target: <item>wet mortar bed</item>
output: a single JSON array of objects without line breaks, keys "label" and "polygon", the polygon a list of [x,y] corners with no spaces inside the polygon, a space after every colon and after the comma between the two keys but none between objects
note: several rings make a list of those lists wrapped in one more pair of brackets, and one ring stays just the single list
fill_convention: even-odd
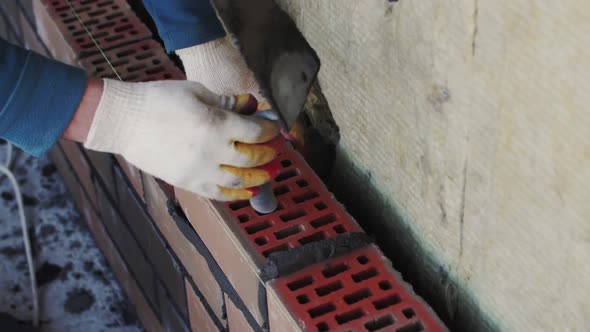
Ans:
[{"label": "wet mortar bed", "polygon": [[[132,305],[128,301],[101,253],[84,221],[76,209],[74,203],[48,155],[36,158],[15,149],[12,169],[21,187],[33,249],[41,311],[41,321],[39,329],[31,329],[29,325],[32,318],[32,306],[30,284],[14,192],[6,176],[0,176],[0,327],[16,331],[87,331],[130,332],[143,330]],[[0,162],[4,162],[6,155],[6,145],[0,140]]]}]

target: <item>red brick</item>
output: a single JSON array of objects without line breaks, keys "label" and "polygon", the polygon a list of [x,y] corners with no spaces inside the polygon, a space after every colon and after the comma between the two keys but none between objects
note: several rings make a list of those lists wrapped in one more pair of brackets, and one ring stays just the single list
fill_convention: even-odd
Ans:
[{"label": "red brick", "polygon": [[76,174],[81,184],[88,195],[94,208],[98,208],[96,193],[94,187],[91,168],[82,153],[76,142],[62,139],[59,143]]},{"label": "red brick", "polygon": [[[187,332],[191,332],[188,324],[188,313],[187,316],[187,320],[186,321],[178,311],[176,306],[173,304],[174,300],[170,298],[165,286],[158,282],[157,284],[158,294],[159,312],[162,318],[162,324],[167,331],[180,332],[186,331]],[[185,288],[183,280],[178,283],[182,288],[182,293],[185,294]],[[186,297],[183,301],[186,302]]]},{"label": "red brick", "polygon": [[119,168],[115,166],[115,175],[119,199],[116,203],[121,215],[128,225],[137,240],[139,245],[153,266],[156,273],[165,284],[167,290],[175,303],[181,311],[182,315],[187,316],[186,296],[184,292],[183,277],[182,271],[169,251],[165,241],[161,238],[147,213],[144,209],[142,203],[132,191]]},{"label": "red brick", "polygon": [[247,321],[243,314],[234,304],[228,296],[225,293],[224,295],[228,324],[230,331],[238,331],[243,332],[254,331]]},{"label": "red brick", "polygon": [[40,1],[32,1],[34,15],[35,17],[35,23],[37,32],[48,49],[50,53],[51,57],[61,62],[75,66],[80,66],[77,59],[78,55],[74,51],[68,44],[60,31],[58,26],[50,15],[45,5]]},{"label": "red brick", "polygon": [[133,304],[138,315],[145,329],[150,332],[157,332],[164,331],[151,307],[150,306],[147,299],[138,286],[136,281],[128,270],[124,261],[117,251],[117,249],[107,233],[102,223],[91,209],[83,208],[84,214],[91,230],[97,242],[109,264],[130,300]]},{"label": "red brick", "polygon": [[136,193],[141,200],[145,202],[143,188],[141,171],[137,168],[131,164],[126,161],[121,155],[117,155],[114,157],[118,160],[119,165],[124,172],[127,178],[132,185]]},{"label": "red brick", "polygon": [[239,237],[240,235],[232,224],[226,222],[219,214],[212,202],[197,195],[186,191],[177,189],[176,196],[182,206],[183,210],[191,224],[213,256],[257,322],[263,326],[265,318],[260,309],[259,296],[260,278],[260,267],[264,262],[260,261],[256,252],[251,248],[247,249],[249,244]]},{"label": "red brick", "polygon": [[132,273],[151,304],[155,307],[157,304],[156,299],[155,274],[142,250],[118,212],[113,205],[111,200],[102,186],[97,185],[97,193],[101,218],[112,240],[116,245]]},{"label": "red brick", "polygon": [[185,79],[183,72],[170,60],[164,49],[159,43],[151,39],[136,42],[107,51],[102,54],[95,54],[84,59],[80,62],[89,75],[94,77],[109,78],[115,79],[118,78],[115,71],[123,81],[141,82],[172,79],[179,80]]},{"label": "red brick", "polygon": [[[45,1],[49,13],[53,18],[62,34],[75,53],[80,57],[100,52],[94,42],[96,42],[103,51],[134,41],[142,40],[151,37],[151,32],[135,15],[124,0],[87,1],[79,0],[69,0],[72,7],[64,0]],[[88,36],[88,31],[93,37]]]},{"label": "red brick", "polygon": [[198,252],[194,246],[177,227],[175,222],[169,214],[166,205],[167,198],[155,179],[151,176],[144,174],[144,185],[146,196],[148,211],[164,237],[191,277],[219,320],[223,320],[223,315],[222,308],[223,304],[222,293],[216,280],[210,271],[206,261],[202,255]]},{"label": "red brick", "polygon": [[263,258],[275,251],[282,251],[309,243],[332,238],[345,233],[362,232],[361,228],[336,200],[298,152],[288,147],[279,157],[282,167],[281,171],[273,182],[273,186],[279,205],[279,209],[271,214],[259,215],[246,201],[228,203],[224,204],[225,209],[232,222],[239,226],[242,236],[250,240],[255,249]]},{"label": "red brick", "polygon": [[186,290],[189,312],[191,329],[195,332],[218,332],[219,330],[207,312],[205,308],[202,303],[193,290],[191,286],[189,281],[185,281]]},{"label": "red brick", "polygon": [[[443,331],[447,330],[433,311],[416,295],[408,284],[403,281],[400,274],[392,268],[390,263],[376,246],[371,245],[325,262],[313,265],[296,273],[269,282],[267,289],[271,297],[277,295],[282,305],[275,300],[271,309],[273,313],[269,314],[271,330],[295,330],[295,326],[289,325],[289,321],[299,323],[300,330],[311,331],[330,331],[337,330],[372,331],[379,329],[402,331]],[[284,312],[291,313],[291,320],[285,317]]]}]

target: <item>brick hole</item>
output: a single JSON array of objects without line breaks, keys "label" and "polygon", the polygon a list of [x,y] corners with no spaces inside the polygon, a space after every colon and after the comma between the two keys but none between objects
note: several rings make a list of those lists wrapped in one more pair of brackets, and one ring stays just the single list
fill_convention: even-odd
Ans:
[{"label": "brick hole", "polygon": [[162,72],[166,70],[165,69],[163,66],[160,66],[158,67],[147,70],[146,69],[146,73],[150,75],[154,75]]},{"label": "brick hole", "polygon": [[[93,48],[95,46],[94,42],[88,42],[90,43],[86,43],[79,46],[84,49]],[[100,45],[100,41],[96,41],[96,43]]]},{"label": "brick hole", "polygon": [[119,6],[115,5],[114,4],[111,8],[114,10],[120,9],[119,8]]},{"label": "brick hole", "polygon": [[91,6],[86,6],[79,8],[75,10],[78,14],[81,13],[83,13],[91,9]]},{"label": "brick hole", "polygon": [[281,162],[282,167],[285,168],[290,167],[292,165],[292,161],[287,159],[283,160]]},{"label": "brick hole", "polygon": [[108,28],[113,26],[117,23],[113,22],[108,22],[97,26],[96,28],[100,30]]},{"label": "brick hole", "polygon": [[337,234],[341,234],[346,232],[346,230],[344,226],[342,225],[337,225],[333,227],[334,230]]},{"label": "brick hole", "polygon": [[244,208],[248,206],[249,206],[249,201],[245,200],[246,201],[239,201],[233,202],[229,204],[229,208],[234,211]]},{"label": "brick hole", "polygon": [[352,279],[357,283],[361,282],[362,281],[367,280],[374,277],[378,274],[376,269],[374,268],[371,268],[367,269],[352,275]]},{"label": "brick hole", "polygon": [[281,182],[291,178],[299,175],[299,174],[296,170],[292,169],[285,172],[280,173],[275,179],[276,182]]},{"label": "brick hole", "polygon": [[266,221],[259,222],[245,228],[246,232],[251,235],[259,232],[266,229],[271,227],[271,223],[269,221],[265,220]]},{"label": "brick hole", "polygon": [[309,191],[301,195],[299,195],[293,198],[293,201],[298,204],[302,203],[309,200],[319,197],[319,193],[315,191]]},{"label": "brick hole", "polygon": [[238,216],[238,219],[240,223],[244,223],[250,220],[250,216],[246,214],[243,214]]},{"label": "brick hole", "polygon": [[421,322],[417,321],[409,325],[407,325],[403,327],[396,330],[396,332],[419,332],[424,331],[424,328]]},{"label": "brick hole", "polygon": [[107,15],[106,18],[107,20],[111,20],[124,16],[124,13],[118,12],[120,13],[116,13],[109,15]]},{"label": "brick hole", "polygon": [[357,261],[362,265],[366,265],[369,261],[369,259],[364,255],[362,255],[357,257]]},{"label": "brick hole", "polygon": [[85,26],[89,26],[97,24],[99,21],[96,19],[89,19],[91,20],[87,20],[82,22]]},{"label": "brick hole", "polygon": [[95,69],[95,73],[99,73],[105,71],[105,68],[103,67],[96,67]]},{"label": "brick hole", "polygon": [[343,263],[339,263],[341,264],[331,266],[323,270],[322,273],[325,278],[330,278],[342,273],[348,270],[349,268],[348,266]]},{"label": "brick hole", "polygon": [[343,299],[347,304],[351,305],[353,304],[361,301],[372,296],[372,294],[369,289],[362,289],[360,290],[355,292],[351,294],[344,296]]},{"label": "brick hole", "polygon": [[172,78],[172,75],[167,73],[163,75],[164,79],[168,79]]},{"label": "brick hole", "polygon": [[[77,18],[75,17],[74,17],[67,19],[63,20],[64,25],[65,24],[69,24],[75,22],[77,22]],[[65,15],[63,14],[59,16],[63,17],[67,16],[67,14]]]},{"label": "brick hole", "polygon": [[274,252],[285,251],[289,249],[289,245],[285,243],[278,246],[276,246],[267,250],[266,250],[262,253],[264,257],[267,257]]},{"label": "brick hole", "polygon": [[68,13],[63,13],[59,15],[60,17],[64,18],[68,16]]},{"label": "brick hole", "polygon": [[70,34],[75,37],[77,36],[84,35],[86,34],[86,31],[84,30],[77,30],[79,31],[75,31]]},{"label": "brick hole", "polygon": [[137,35],[138,33],[138,31],[136,30],[131,30],[129,33],[132,35]]},{"label": "brick hole", "polygon": [[134,27],[132,26],[134,25],[129,24],[125,24],[127,25],[120,26],[114,29],[115,32],[122,32],[126,30],[128,30]]},{"label": "brick hole", "polygon": [[276,239],[279,240],[295,235],[303,231],[303,227],[300,225],[295,225],[275,232],[274,233]]},{"label": "brick hole", "polygon": [[85,37],[79,37],[81,38],[77,38],[75,41],[78,43],[84,42],[85,41]]},{"label": "brick hole", "polygon": [[372,321],[365,323],[365,328],[369,331],[376,331],[384,328],[388,326],[393,325],[395,321],[392,315],[387,315],[380,317]]},{"label": "brick hole", "polygon": [[107,36],[109,33],[107,31],[103,31],[95,34],[93,34],[93,36],[96,40],[96,38],[101,38]]},{"label": "brick hole", "polygon": [[257,245],[262,246],[267,244],[268,242],[267,238],[265,237],[259,237],[254,240],[254,241]]},{"label": "brick hole", "polygon": [[279,217],[283,222],[288,222],[304,216],[306,215],[306,212],[304,210],[300,209],[284,214]]},{"label": "brick hole", "polygon": [[319,317],[336,310],[335,304],[331,303],[327,303],[325,304],[324,304],[308,310],[309,315],[313,318]]},{"label": "brick hole", "polygon": [[123,77],[122,80],[125,81],[131,81],[135,80],[139,78],[139,75],[133,74],[132,75],[128,75]]},{"label": "brick hole", "polygon": [[327,205],[323,202],[318,202],[314,204],[315,208],[319,211],[321,211],[327,208]]},{"label": "brick hole", "polygon": [[319,332],[324,332],[329,331],[329,327],[327,323],[323,322],[319,323],[316,326]]},{"label": "brick hole", "polygon": [[106,41],[110,42],[115,41],[121,39],[125,38],[124,37],[123,35],[119,34],[120,35],[115,35],[105,38]]},{"label": "brick hole", "polygon": [[318,228],[324,226],[333,222],[336,221],[336,218],[334,214],[330,214],[316,219],[310,222],[310,225],[315,228]]},{"label": "brick hole", "polygon": [[96,16],[101,15],[107,12],[107,11],[103,9],[98,9],[100,10],[96,10],[88,13],[89,16],[92,17]]},{"label": "brick hole", "polygon": [[282,186],[275,188],[273,191],[275,196],[279,196],[285,194],[289,192],[289,188],[286,186]]},{"label": "brick hole", "polygon": [[309,299],[307,295],[303,294],[302,295],[298,295],[296,298],[298,302],[298,303],[303,304],[305,304],[309,302]]},{"label": "brick hole", "polygon": [[122,57],[126,57],[133,54],[137,52],[135,49],[129,49],[118,53],[116,53],[116,56],[120,58]]},{"label": "brick hole", "polygon": [[68,30],[70,30],[70,31],[75,29],[75,26],[74,25],[70,25],[69,27],[68,25]]},{"label": "brick hole", "polygon": [[145,51],[145,50],[149,50],[151,48],[147,45],[143,45],[142,44],[141,49]]},{"label": "brick hole", "polygon": [[401,299],[399,295],[398,294],[394,294],[378,300],[373,302],[373,306],[378,310],[381,310],[394,305],[401,303]]},{"label": "brick hole", "polygon": [[306,180],[302,179],[296,181],[297,185],[301,188],[307,187],[309,184]]},{"label": "brick hole", "polygon": [[317,242],[326,239],[327,237],[325,233],[326,232],[321,231],[305,237],[304,237],[298,240],[298,242],[302,245],[309,244],[307,243]]},{"label": "brick hole", "polygon": [[382,281],[378,283],[379,287],[382,290],[388,290],[392,288],[392,287],[389,281],[385,280]]},{"label": "brick hole", "polygon": [[333,282],[323,286],[316,288],[315,291],[318,296],[322,297],[339,290],[343,288],[342,282],[338,280],[338,281]]},{"label": "brick hole", "polygon": [[312,284],[314,280],[311,276],[305,276],[305,277],[293,281],[287,284],[287,286],[291,291],[295,291],[303,288],[308,286]]},{"label": "brick hole", "polygon": [[123,18],[119,21],[125,23],[129,21],[128,18]]},{"label": "brick hole", "polygon": [[53,1],[52,4],[53,5],[55,6],[59,4],[59,1]]},{"label": "brick hole", "polygon": [[111,62],[111,64],[113,67],[117,67],[128,64],[129,62],[129,61],[125,59],[122,59],[117,61]]},{"label": "brick hole", "polygon": [[151,62],[155,65],[159,65],[161,64],[161,60],[157,59],[155,59]]},{"label": "brick hole", "polygon": [[143,60],[154,56],[154,53],[152,52],[148,52],[140,54],[135,57],[138,60]]},{"label": "brick hole", "polygon": [[411,308],[407,308],[402,310],[403,315],[408,319],[410,319],[416,316],[416,315],[415,311]]},{"label": "brick hole", "polygon": [[359,309],[357,309],[338,315],[335,316],[336,321],[341,325],[360,318],[364,316],[365,314],[363,310]]}]

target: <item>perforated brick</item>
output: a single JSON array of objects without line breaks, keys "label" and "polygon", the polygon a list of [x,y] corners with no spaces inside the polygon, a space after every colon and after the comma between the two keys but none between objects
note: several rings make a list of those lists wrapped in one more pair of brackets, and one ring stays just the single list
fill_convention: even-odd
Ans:
[{"label": "perforated brick", "polygon": [[[124,0],[69,0],[69,5],[67,0],[43,0],[48,9],[68,43],[80,58],[99,51],[92,39],[93,38],[103,51],[131,42],[148,38],[152,35],[149,30],[135,15]],[[88,31],[93,37],[89,37]]]},{"label": "perforated brick", "polygon": [[258,214],[250,205],[248,201],[241,201],[224,204],[225,208],[234,221],[239,227],[243,235],[251,241],[260,255],[267,258],[270,253],[300,246],[309,243],[332,238],[345,233],[362,231],[359,225],[344,210],[309,166],[295,150],[288,148],[279,156],[282,169],[273,182],[273,189],[279,203],[279,208],[275,212],[265,215]]},{"label": "perforated brick", "polygon": [[292,275],[274,280],[271,285],[276,293],[302,330],[309,331],[393,331],[399,332],[446,331],[445,327],[427,305],[417,296],[392,267],[390,263],[376,247],[371,246],[351,252],[347,255],[314,265]]},{"label": "perforated brick", "polygon": [[137,82],[174,79],[181,80],[185,78],[183,72],[169,59],[162,46],[156,41],[149,39],[116,48],[105,52],[106,58],[100,53],[87,57],[80,62],[90,76],[116,79],[118,78],[113,70],[113,66],[123,81],[128,81]]}]

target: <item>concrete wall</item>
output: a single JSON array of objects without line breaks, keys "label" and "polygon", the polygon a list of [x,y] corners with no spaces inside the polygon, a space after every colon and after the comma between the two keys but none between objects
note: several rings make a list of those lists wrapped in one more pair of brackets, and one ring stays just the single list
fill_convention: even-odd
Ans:
[{"label": "concrete wall", "polygon": [[[335,190],[353,209],[382,242],[390,244],[394,258],[399,254],[398,266],[420,280],[418,288],[428,297],[432,296],[451,326],[508,330],[583,331],[590,323],[590,138],[590,2],[579,0],[547,1],[507,0],[492,1],[328,0],[278,0],[293,17],[324,61],[319,80],[342,135],[335,172]],[[344,187],[342,177],[353,185]]]}]

